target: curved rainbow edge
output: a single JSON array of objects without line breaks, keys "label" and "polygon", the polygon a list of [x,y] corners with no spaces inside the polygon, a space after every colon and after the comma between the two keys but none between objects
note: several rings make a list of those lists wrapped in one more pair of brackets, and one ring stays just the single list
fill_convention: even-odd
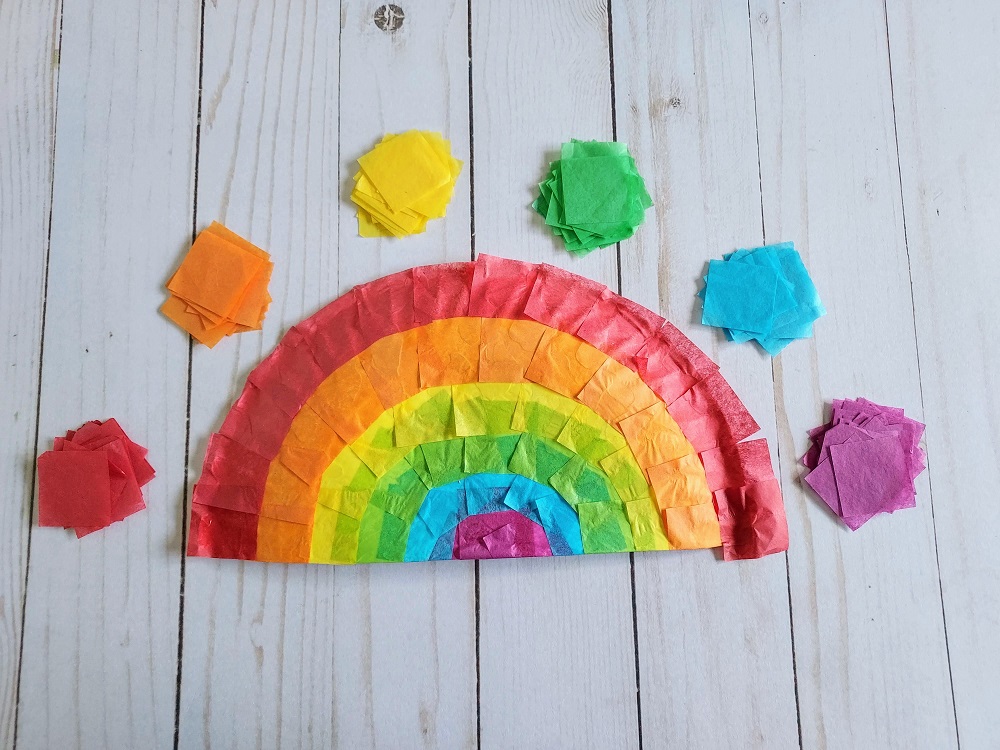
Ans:
[{"label": "curved rainbow edge", "polygon": [[[419,267],[358,286],[290,330],[276,348],[248,377],[244,390],[210,443],[192,501],[188,555],[270,561],[342,563],[440,558],[445,545],[425,543],[407,554],[407,540],[415,523],[421,534],[450,533],[481,511],[496,518],[513,513],[524,517],[484,536],[507,550],[491,556],[547,554],[512,538],[535,525],[556,536],[577,524],[583,539],[547,545],[571,553],[722,547],[725,560],[755,558],[788,549],[788,533],[780,491],[765,439],[741,442],[760,429],[713,362],[667,320],[597,283],[555,267],[480,255],[476,261]],[[477,477],[523,476],[529,499],[509,488],[489,502],[473,500]],[[435,510],[455,487],[463,492],[464,514]],[[485,545],[466,556],[490,556]]]}]

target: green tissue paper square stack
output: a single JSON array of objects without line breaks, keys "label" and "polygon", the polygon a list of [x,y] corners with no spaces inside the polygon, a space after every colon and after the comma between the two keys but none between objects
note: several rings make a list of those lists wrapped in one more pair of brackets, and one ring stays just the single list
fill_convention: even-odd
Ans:
[{"label": "green tissue paper square stack", "polygon": [[610,246],[631,236],[644,219],[645,210],[653,204],[625,144],[613,142],[585,141],[572,140],[561,147],[561,158],[550,165],[550,171],[545,180],[539,184],[540,194],[532,205],[557,235],[561,237],[570,253],[582,256],[597,248]]}]

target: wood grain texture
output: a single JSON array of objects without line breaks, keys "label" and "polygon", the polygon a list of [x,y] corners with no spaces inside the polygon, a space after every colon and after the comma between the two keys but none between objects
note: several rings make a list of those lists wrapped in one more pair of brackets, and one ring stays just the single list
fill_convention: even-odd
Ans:
[{"label": "wood grain texture", "polygon": [[[750,43],[746,9],[735,4],[694,3],[694,7],[653,2],[614,4],[616,96],[619,138],[629,144],[656,204],[634,238],[622,244],[622,292],[672,320],[721,365],[722,372],[762,426],[777,467],[771,359],[754,346],[727,343],[719,330],[700,325],[701,304],[695,297],[708,260],[740,247],[759,246],[762,235]],[[737,563],[723,563],[706,551],[635,555],[636,606],[639,643],[643,747],[788,747],[798,744],[785,555]]]},{"label": "wood grain texture", "polygon": [[22,747],[110,747],[169,746],[173,737],[181,528],[187,348],[155,308],[179,245],[176,229],[190,225],[197,66],[197,3],[67,3],[60,61],[49,276],[42,375],[39,449],[49,449],[52,437],[87,420],[116,417],[131,436],[147,447],[158,477],[144,489],[148,510],[78,542],[72,532],[49,528],[33,530],[25,626],[18,741]]},{"label": "wood grain texture", "polygon": [[996,55],[1000,10],[995,4],[970,2],[952,4],[942,13],[929,5],[888,2],[887,12],[904,213],[913,287],[917,334],[940,569],[959,735],[962,748],[994,747],[1000,732],[1000,641],[995,637],[1000,628],[1000,551],[991,532],[1000,522],[997,488],[1000,484],[1000,405],[994,389],[1000,358],[991,333],[997,329],[988,308],[1000,276],[1000,260],[996,252],[996,206],[1000,197],[1000,105],[995,94],[1000,88],[1000,61]]},{"label": "wood grain texture", "polygon": [[[483,748],[532,747],[631,747],[637,744],[636,690],[629,558],[624,555],[603,555],[585,558],[489,561],[480,564],[480,619],[481,739]],[[475,2],[472,28],[477,251],[560,266],[618,288],[615,248],[596,251],[583,259],[574,258],[562,248],[530,206],[550,161],[557,158],[561,143],[571,138],[612,140],[607,6],[603,1],[583,0],[578,2],[528,3]]]},{"label": "wood grain texture", "polygon": [[51,188],[60,3],[53,1],[33,4],[0,3],[0,48],[8,51],[0,57],[0,370],[4,387],[0,389],[0,747],[10,747],[14,741],[17,691],[29,529],[31,520],[40,346]]},{"label": "wood grain texture", "polygon": [[[61,27],[59,0],[0,0],[0,525],[0,745],[48,748],[172,747],[177,685],[179,747],[828,747],[992,747],[1000,730],[999,554],[990,534],[999,522],[1000,409],[990,375],[999,368],[985,301],[1000,275],[992,231],[1000,191],[999,14],[990,4],[780,2],[661,4],[574,0],[545,3],[450,0],[405,4],[402,27],[389,34],[373,22],[380,2],[68,2]],[[463,563],[335,568],[182,559],[184,488],[198,478],[206,444],[252,369],[292,325],[354,285],[413,265],[470,258],[475,251],[553,263],[610,285],[671,319],[714,357],[777,449],[792,537],[789,556],[725,565],[703,552],[560,559]],[[797,460],[830,398],[861,395],[901,407],[928,422],[929,471],[918,480],[918,509],[877,518],[852,535],[802,488]],[[159,475],[147,489],[148,511],[80,542],[61,530],[30,528],[38,393],[39,449],[82,420],[115,416],[150,452]],[[698,323],[697,287],[707,259],[762,241],[795,240],[830,311],[811,340],[794,344],[772,363],[751,346],[734,346]],[[615,137],[629,144],[657,204],[634,239],[578,260],[565,252],[530,208],[539,181],[565,139]],[[188,338],[156,312],[166,282],[191,240],[192,217],[198,230],[217,218],[269,251],[276,263],[265,330],[194,349],[188,395]],[[354,160],[389,130],[440,129],[466,164],[447,218],[406,240],[361,240],[347,199]]]},{"label": "wood grain texture", "polygon": [[[467,177],[460,181],[447,222],[433,222],[426,235],[401,242],[358,239],[353,210],[347,202],[353,162],[386,131],[425,127],[450,134],[459,159],[468,154],[467,23],[464,4],[410,10],[402,28],[390,37],[372,23],[376,3],[355,3],[341,10],[317,2],[307,7],[206,6],[204,109],[199,168],[199,227],[216,218],[271,252],[276,265],[270,291],[275,298],[262,333],[233,337],[212,350],[195,349],[192,395],[192,435],[206,436],[218,427],[249,372],[291,326],[352,286],[414,264],[469,258],[469,198]],[[379,747],[470,746],[475,744],[474,580],[472,566],[408,566],[405,581],[394,566],[343,568],[274,565],[193,559],[187,565],[180,740],[181,747]],[[199,474],[207,438],[192,444],[190,472]]]},{"label": "wood grain texture", "polygon": [[830,314],[817,323],[814,339],[793,345],[774,362],[783,483],[792,539],[789,564],[802,739],[804,747],[952,747],[956,741],[935,549],[931,497],[926,473],[917,480],[918,508],[889,516],[879,516],[852,534],[799,482],[803,471],[793,463],[807,448],[806,430],[825,421],[824,405],[834,398],[861,396],[900,407],[919,419],[923,415],[894,135],[891,84],[883,8],[862,1],[834,7],[820,2],[793,4],[753,0],[751,10],[765,233],[768,241],[795,240]]}]

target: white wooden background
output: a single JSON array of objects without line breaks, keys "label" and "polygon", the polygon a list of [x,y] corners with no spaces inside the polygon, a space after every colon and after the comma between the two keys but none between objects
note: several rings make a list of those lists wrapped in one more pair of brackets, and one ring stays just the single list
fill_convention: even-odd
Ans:
[{"label": "white wooden background", "polygon": [[[1000,3],[975,0],[763,0],[674,3],[615,0],[402,0],[403,27],[387,34],[372,22],[377,0],[210,0],[0,0],[0,748],[416,747],[993,748],[1000,746],[1000,409],[995,301],[1000,269],[996,235],[1000,194]],[[791,530],[791,551],[761,561],[723,564],[706,552],[331,569],[183,558],[185,507],[208,440],[250,371],[288,327],[359,282],[418,264],[471,258],[478,251],[558,264],[612,286],[669,317],[712,354],[757,417],[776,454]],[[928,471],[918,480],[918,507],[849,532],[801,488],[796,460],[830,398],[859,396],[902,406],[927,422]],[[772,360],[696,324],[695,290],[706,260],[739,246],[795,240],[831,310],[810,339]],[[114,415],[148,448],[159,474],[147,492],[148,511],[87,539],[33,526],[34,456],[69,426]],[[657,202],[635,239],[577,261],[560,249],[528,206],[548,161],[569,137],[627,141]],[[216,218],[273,253],[272,306],[262,333],[229,338],[213,351],[194,346],[157,312],[165,283],[196,231]],[[447,218],[406,241],[361,240],[345,198],[352,162],[385,132],[417,127],[444,131],[466,164]]]}]

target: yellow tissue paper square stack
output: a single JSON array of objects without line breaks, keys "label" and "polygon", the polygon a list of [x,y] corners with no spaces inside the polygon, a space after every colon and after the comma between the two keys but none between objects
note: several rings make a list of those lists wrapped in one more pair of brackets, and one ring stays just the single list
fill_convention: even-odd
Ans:
[{"label": "yellow tissue paper square stack", "polygon": [[350,197],[357,206],[359,233],[362,237],[400,237],[423,232],[429,219],[444,217],[463,163],[450,155],[450,143],[437,133],[412,130],[399,134],[387,134],[374,149],[358,159],[360,170],[354,176],[355,184]]}]

